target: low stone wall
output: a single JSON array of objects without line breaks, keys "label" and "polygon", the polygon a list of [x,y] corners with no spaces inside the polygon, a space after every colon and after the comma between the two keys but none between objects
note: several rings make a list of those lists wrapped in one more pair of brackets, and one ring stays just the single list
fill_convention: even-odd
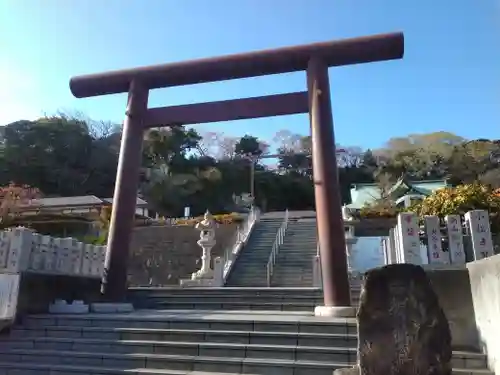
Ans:
[{"label": "low stone wall", "polygon": [[479,350],[479,344],[478,335],[476,327],[473,299],[470,286],[469,273],[465,267],[462,269],[451,269],[425,270],[439,299],[440,304],[448,320],[452,337],[452,347],[456,350]]},{"label": "low stone wall", "polygon": [[101,282],[100,278],[93,278],[63,275],[52,275],[32,273],[27,272],[20,275],[19,294],[17,305],[17,315],[21,317],[26,314],[47,313],[50,304],[59,299],[65,300],[70,303],[77,300],[81,300],[88,304],[102,301],[101,288]]},{"label": "low stone wall", "polygon": [[494,371],[496,374],[500,374],[500,255],[496,255],[488,258],[473,262],[467,264],[470,278],[470,286],[475,314],[475,321],[477,328],[479,339],[479,344],[483,352],[487,354],[490,370]]},{"label": "low stone wall", "polygon": [[[192,273],[198,270],[200,265],[201,249],[197,244],[200,232],[191,226],[150,226],[146,227],[139,227],[134,230],[131,246],[132,253],[129,261],[128,274],[128,281],[130,286],[148,286],[179,285],[180,279],[190,278]],[[216,245],[212,251],[213,258],[223,255],[225,248],[233,242],[237,224],[221,224],[216,230]]]},{"label": "low stone wall", "polygon": [[489,369],[500,375],[500,255],[496,255],[481,260],[468,263],[464,269],[446,270],[427,270],[428,275],[439,298],[440,303],[449,321],[452,337],[452,344],[455,349],[467,349],[478,350],[488,355]]}]

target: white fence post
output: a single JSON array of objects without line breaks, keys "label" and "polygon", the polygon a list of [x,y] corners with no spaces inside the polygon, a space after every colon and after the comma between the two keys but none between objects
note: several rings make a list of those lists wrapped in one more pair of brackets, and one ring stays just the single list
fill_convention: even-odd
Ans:
[{"label": "white fence post", "polygon": [[493,245],[488,212],[484,210],[474,210],[466,213],[465,216],[465,220],[470,231],[475,261],[494,255]]},{"label": "white fence post", "polygon": [[383,238],[382,238],[380,242],[380,246],[381,246],[384,258],[384,263],[385,265],[390,264],[389,261],[389,250],[388,246],[389,238],[387,237]]},{"label": "white fence post", "polygon": [[395,263],[404,263],[402,252],[401,238],[401,234],[399,229],[399,225],[395,225],[397,226],[394,229],[393,235],[394,235],[395,255]]},{"label": "white fence post", "polygon": [[466,264],[466,257],[464,248],[463,237],[462,223],[460,215],[447,215],[445,218],[446,226],[447,230],[450,258],[452,264]]},{"label": "white fence post", "polygon": [[388,258],[389,264],[397,263],[397,251],[395,237],[395,229],[390,229],[389,234],[388,243],[389,249]]},{"label": "white fence post", "polygon": [[217,256],[214,260],[214,275],[213,279],[214,287],[222,287],[224,284],[224,262],[223,258]]}]

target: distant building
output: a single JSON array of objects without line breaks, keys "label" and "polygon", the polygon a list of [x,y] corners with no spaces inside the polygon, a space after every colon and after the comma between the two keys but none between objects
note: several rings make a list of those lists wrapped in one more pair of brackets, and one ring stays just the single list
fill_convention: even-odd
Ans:
[{"label": "distant building", "polygon": [[[74,236],[95,233],[97,227],[100,220],[100,216],[103,208],[112,206],[113,198],[100,198],[90,195],[88,196],[58,197],[35,199],[28,204],[22,207],[16,215],[16,224],[30,227],[43,234],[57,235],[62,236]],[[146,201],[138,197],[136,203],[136,210],[135,217],[137,222],[143,222],[151,219],[150,214],[156,216],[155,212],[150,210]]]},{"label": "distant building", "polygon": [[[389,198],[398,206],[409,207],[414,201],[423,199],[428,196],[436,190],[450,186],[446,180],[437,180],[417,181],[409,180],[405,178],[400,178],[391,188],[388,193]],[[347,208],[351,211],[359,210],[365,206],[374,203],[381,198],[381,190],[378,184],[357,184],[352,186],[350,193],[352,203],[348,204]]]}]

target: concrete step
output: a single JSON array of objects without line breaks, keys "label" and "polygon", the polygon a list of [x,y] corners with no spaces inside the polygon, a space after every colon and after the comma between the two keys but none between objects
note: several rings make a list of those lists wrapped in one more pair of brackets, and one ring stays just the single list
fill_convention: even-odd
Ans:
[{"label": "concrete step", "polygon": [[[319,300],[323,299],[323,294],[322,290],[311,286],[285,287],[272,287],[270,288],[266,286],[262,287],[241,287],[213,288],[214,290],[207,288],[156,288],[150,291],[139,288],[129,291],[129,300],[135,304],[141,304],[147,301],[169,301],[178,302],[190,300],[201,301],[229,301],[274,302],[278,301],[285,302]],[[351,287],[351,294],[359,296],[361,289],[358,287]],[[273,278],[286,278],[286,274],[274,273]],[[258,282],[263,280],[257,277],[253,279],[247,276],[247,280]],[[312,275],[305,273],[302,275],[295,275],[299,277],[309,277]]]},{"label": "concrete step", "polygon": [[285,237],[284,242],[290,241],[293,240],[299,240],[303,243],[317,243],[317,239],[316,234],[312,233],[312,234],[306,231],[300,232],[296,232],[298,231],[292,232],[288,231],[285,233]]},{"label": "concrete step", "polygon": [[[118,354],[147,354],[204,356],[215,357],[283,359],[301,361],[315,361],[328,362],[332,361],[344,363],[352,362],[356,360],[357,351],[356,347],[333,347],[286,345],[244,344],[240,343],[181,341],[157,341],[123,340],[89,339],[58,338],[36,337],[10,340],[6,342],[0,342],[0,353],[12,350],[60,351],[69,352],[102,353],[106,352]],[[480,364],[479,368],[484,368],[484,363]]]},{"label": "concrete step", "polygon": [[305,244],[291,243],[285,243],[279,248],[279,253],[286,252],[294,253],[295,252],[307,253],[311,253],[315,255],[317,252],[317,246],[318,245],[309,243]]},{"label": "concrete step", "polygon": [[[347,367],[355,364],[355,355],[350,357],[345,355],[337,359],[335,355],[327,361],[258,357],[231,357],[231,352],[226,356],[213,356],[214,350],[199,348],[195,354],[124,353],[47,350],[13,349],[0,349],[0,362],[22,363],[26,365],[30,363],[39,365],[44,364],[54,366],[91,366],[95,368],[121,369],[126,370],[137,369],[191,371],[221,372],[239,374],[298,374],[331,375],[332,371],[338,368]],[[463,370],[474,371],[478,369],[467,367]],[[461,358],[457,362],[468,363]],[[342,357],[347,357],[348,361],[342,361]]]},{"label": "concrete step", "polygon": [[257,332],[277,332],[339,334],[355,334],[357,329],[355,318],[315,318],[312,313],[302,312],[282,312],[276,311],[271,314],[267,311],[222,311],[180,310],[175,311],[163,310],[139,310],[129,314],[88,314],[80,316],[60,314],[32,315],[24,318],[23,327],[36,329],[61,326],[68,327],[76,327],[137,328],[219,330]]},{"label": "concrete step", "polygon": [[[272,275],[272,279],[285,279],[283,280],[290,279],[290,280],[297,279],[305,279],[312,280],[313,276],[312,272],[309,272],[302,270],[299,271],[297,268],[297,273],[294,275],[293,273],[289,273],[285,272],[282,270],[279,272],[277,272]],[[312,287],[312,284],[307,286]],[[301,285],[296,286],[300,288]]]},{"label": "concrete step", "polygon": [[272,282],[271,280],[271,285],[274,286],[309,286],[313,285],[313,281],[314,280],[305,278],[301,279],[299,278],[295,279],[291,279],[273,278]]},{"label": "concrete step", "polygon": [[[120,340],[36,337],[17,339],[0,342],[0,359],[4,353],[22,353],[28,351],[32,353],[60,351],[70,355],[74,353],[89,353],[98,354],[102,353],[142,355],[185,355],[193,357],[205,356],[214,358],[227,357],[235,359],[246,359],[246,358],[320,362],[355,363],[357,359],[357,348],[341,346],[336,347],[287,345],[252,344],[219,342],[167,341]],[[484,369],[487,365],[485,355],[477,353],[453,352],[452,366],[470,369]]]},{"label": "concrete step", "polygon": [[197,355],[180,355],[128,353],[103,353],[39,350],[14,349],[10,350],[0,351],[0,362],[21,362],[25,365],[29,363],[38,364],[43,363],[51,366],[91,366],[96,369],[102,367],[117,370],[145,369],[156,370],[198,371],[231,373],[236,374],[287,374],[304,375],[308,374],[321,375],[331,375],[335,369],[349,366],[351,363],[302,361],[275,359],[250,358],[216,357]]},{"label": "concrete step", "polygon": [[[144,342],[176,342],[180,341],[199,342],[218,342],[240,344],[269,345],[284,345],[341,347],[356,348],[358,337],[354,334],[338,334],[268,331],[239,331],[208,329],[162,329],[128,328],[88,327],[60,326],[45,326],[47,327],[31,328],[16,327],[12,329],[11,336],[14,340],[19,339],[46,338],[51,339],[90,339]],[[32,346],[28,343],[26,348],[36,348],[36,343]]]},{"label": "concrete step", "polygon": [[[207,311],[199,309],[178,311],[164,310],[141,310],[126,314],[87,314],[79,316],[62,314],[25,316],[22,326],[14,326],[8,338],[0,339],[0,373],[30,375],[47,374],[150,374],[185,375],[193,371],[199,371],[214,375],[222,373],[229,375],[243,374],[282,375],[330,375],[335,368],[352,366],[356,361],[356,319],[317,318],[311,312],[249,311]],[[454,352],[453,363],[457,375],[487,375],[485,355],[474,353]],[[281,294],[282,299],[297,297],[293,293],[301,290],[312,295],[321,291],[311,288],[262,288],[253,290],[249,288],[228,288],[228,292],[234,296],[260,292],[264,295]],[[189,293],[202,292],[205,288],[198,287],[199,291],[179,290],[179,296],[189,297]],[[211,299],[224,292],[222,288],[216,288]],[[156,288],[157,293],[165,293],[164,288]],[[291,295],[284,295],[287,289]]]},{"label": "concrete step", "polygon": [[308,260],[312,261],[313,257],[316,256],[316,249],[305,249],[300,248],[296,249],[280,249],[279,253],[278,254],[278,261],[282,258],[298,258],[303,260],[304,261],[308,259]]},{"label": "concrete step", "polygon": [[255,255],[256,253],[265,252],[265,251],[269,252],[271,251],[273,242],[264,242],[260,243],[260,242],[256,244],[248,243],[247,247],[248,246],[251,246],[252,250],[251,252],[242,252],[242,254],[249,254]]},{"label": "concrete step", "polygon": [[254,302],[258,303],[269,302],[285,302],[289,303],[298,302],[312,302],[321,300],[323,298],[321,295],[313,296],[300,296],[289,295],[291,296],[275,295],[249,296],[244,294],[240,295],[235,294],[229,295],[222,295],[206,296],[194,294],[190,295],[177,295],[161,297],[147,297],[143,299],[136,299],[137,302],[143,301],[175,303],[198,302],[201,300],[208,302],[243,302],[250,303]]},{"label": "concrete step", "polygon": [[[5,374],[40,375],[57,375],[61,374],[70,375],[122,375],[126,374],[143,375],[237,375],[237,373],[231,373],[226,371],[220,372],[216,372],[212,371],[208,372],[187,372],[183,370],[153,369],[137,369],[131,370],[125,369],[105,368],[101,366],[97,367],[64,365],[39,364],[12,362],[7,363],[0,363],[0,372]],[[483,370],[453,369],[452,375],[493,375],[491,371]],[[288,367],[277,370],[274,372],[262,372],[262,374],[290,375],[295,374],[292,369]],[[305,373],[302,370],[300,374]]]},{"label": "concrete step", "polygon": [[246,256],[238,257],[236,263],[238,264],[255,265],[253,266],[267,265],[270,253],[270,249],[269,251],[263,252],[261,253],[263,254],[253,254],[252,256],[248,255]]},{"label": "concrete step", "polygon": [[251,311],[255,310],[280,311],[314,311],[314,308],[319,304],[314,302],[278,302],[238,301],[194,301],[178,302],[165,301],[157,302],[148,302],[143,304],[141,308],[169,309],[176,310],[188,310],[192,309],[209,310],[242,310]]},{"label": "concrete step", "polygon": [[288,276],[284,277],[276,276],[272,278],[272,282],[273,286],[312,286],[313,284],[313,278],[311,277],[294,277]]}]

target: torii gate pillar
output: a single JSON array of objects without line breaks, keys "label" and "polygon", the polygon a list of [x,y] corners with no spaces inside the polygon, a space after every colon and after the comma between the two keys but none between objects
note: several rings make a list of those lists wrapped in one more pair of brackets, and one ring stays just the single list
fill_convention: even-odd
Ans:
[{"label": "torii gate pillar", "polygon": [[312,160],[318,233],[320,245],[320,255],[322,271],[322,282],[324,293],[324,306],[316,307],[315,315],[349,315],[353,313],[352,309],[344,309],[351,306],[350,291],[345,250],[345,235],[342,214],[341,201],[333,125],[328,68],[320,59],[312,58],[309,62],[307,70],[307,82],[309,97],[309,109],[312,145]]}]

